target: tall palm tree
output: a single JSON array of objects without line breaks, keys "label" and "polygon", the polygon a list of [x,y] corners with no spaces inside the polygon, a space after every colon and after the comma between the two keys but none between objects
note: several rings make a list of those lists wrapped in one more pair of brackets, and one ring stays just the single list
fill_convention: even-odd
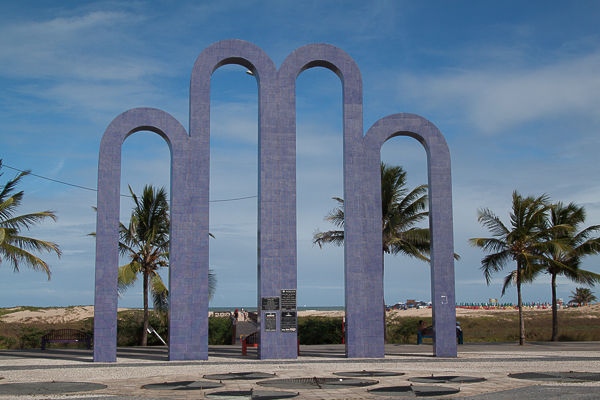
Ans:
[{"label": "tall palm tree", "polygon": [[532,196],[524,197],[514,191],[512,195],[512,209],[510,213],[511,227],[507,227],[492,211],[486,208],[477,210],[478,221],[492,233],[493,238],[473,238],[468,240],[471,246],[483,248],[486,252],[491,253],[484,257],[480,268],[485,276],[487,284],[491,283],[492,274],[500,271],[511,261],[516,262],[516,270],[510,272],[505,278],[501,294],[504,295],[508,287],[514,284],[517,289],[519,316],[519,345],[525,345],[525,333],[521,289],[521,284],[532,282],[538,274],[544,270],[541,261],[554,262],[543,256],[544,252],[553,247],[563,251],[569,250],[562,240],[554,240],[550,238],[553,231],[563,231],[568,228],[561,226],[545,228],[543,224],[547,217],[551,207],[548,196],[544,195],[536,198]]},{"label": "tall palm tree", "polygon": [[[23,191],[13,193],[22,178],[30,174],[30,169],[20,173],[16,177],[0,187],[0,264],[5,261],[11,264],[15,272],[19,272],[19,266],[23,265],[36,271],[46,272],[49,281],[51,276],[50,266],[43,260],[36,256],[31,252],[55,252],[60,259],[61,253],[58,244],[21,235],[23,229],[29,230],[47,218],[56,221],[57,217],[55,213],[49,210],[35,213],[15,215],[24,195]],[[0,158],[0,170],[3,162]]]},{"label": "tall palm tree", "polygon": [[118,289],[121,294],[137,281],[138,273],[143,277],[143,295],[144,315],[141,345],[146,347],[149,312],[148,307],[148,292],[151,291],[155,310],[162,311],[168,311],[168,291],[158,273],[159,268],[168,267],[169,233],[170,224],[169,217],[169,205],[165,188],[156,189],[151,185],[146,185],[143,189],[141,198],[137,197],[129,187],[134,204],[128,227],[121,223],[119,231],[120,237],[119,246],[121,255],[128,255],[130,259],[129,263],[118,268]]},{"label": "tall palm tree", "polygon": [[597,300],[596,296],[593,293],[589,288],[576,288],[576,292],[571,292],[572,294],[570,303],[576,303],[580,306],[584,304],[590,303]]},{"label": "tall palm tree", "polygon": [[600,249],[600,238],[589,238],[594,233],[600,231],[600,225],[594,225],[577,232],[581,224],[585,222],[586,215],[584,207],[580,207],[573,203],[565,205],[560,201],[552,206],[549,217],[544,223],[546,227],[571,226],[572,230],[558,230],[552,231],[552,239],[561,239],[566,240],[571,248],[568,252],[561,251],[554,247],[549,248],[546,257],[555,262],[543,262],[547,273],[551,275],[552,301],[552,332],[551,341],[558,341],[558,319],[556,295],[556,276],[563,276],[577,283],[593,286],[600,281],[600,275],[580,268],[581,259],[589,255],[597,254]]},{"label": "tall palm tree", "polygon": [[[427,204],[427,185],[421,185],[410,191],[406,186],[407,175],[401,166],[390,166],[382,162],[381,169],[382,225],[383,252],[390,254],[401,254],[424,261],[429,261],[428,256],[430,252],[429,229],[415,227],[418,223],[428,217]],[[313,244],[317,244],[321,247],[325,244],[344,245],[344,200],[334,196],[334,199],[339,205],[328,213],[324,220],[332,223],[343,230],[332,230],[324,232],[316,231],[313,236]]]}]

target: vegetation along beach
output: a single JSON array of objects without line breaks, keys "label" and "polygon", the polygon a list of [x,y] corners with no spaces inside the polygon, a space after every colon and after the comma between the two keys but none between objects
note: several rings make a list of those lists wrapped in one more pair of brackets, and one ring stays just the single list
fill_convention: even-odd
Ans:
[{"label": "vegetation along beach", "polygon": [[[39,348],[42,335],[53,329],[70,328],[79,329],[93,333],[93,306],[43,307],[17,307],[0,309],[0,348]],[[457,319],[464,333],[464,342],[519,342],[519,321],[518,312],[515,308],[495,309],[456,307]],[[569,307],[558,310],[560,324],[558,341],[600,341],[600,303],[578,307]],[[301,344],[341,343],[343,335],[342,324],[343,310],[324,311],[320,310],[299,311],[299,336]],[[420,319],[431,325],[432,308],[411,308],[406,310],[392,310],[387,312],[388,328],[388,342],[393,343],[416,343],[417,324]],[[550,341],[552,332],[552,310],[548,308],[523,308],[528,341]],[[143,309],[133,309],[119,308],[119,321],[118,328],[120,345],[138,345],[143,324]],[[164,321],[152,312],[149,323],[163,338],[168,339],[167,329]],[[226,344],[229,332],[230,320],[226,318],[210,318],[224,327],[223,338],[219,343]],[[163,345],[155,336],[148,336],[148,345]],[[319,332],[313,335],[314,327]],[[65,346],[57,343],[51,346]],[[432,339],[424,339],[425,344]]]}]

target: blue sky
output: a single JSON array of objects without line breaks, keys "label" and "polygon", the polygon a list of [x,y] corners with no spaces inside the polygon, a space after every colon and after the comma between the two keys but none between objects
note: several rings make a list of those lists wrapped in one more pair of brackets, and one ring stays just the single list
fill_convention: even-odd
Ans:
[{"label": "blue sky", "polygon": [[[381,117],[398,112],[416,113],[432,121],[447,138],[452,157],[455,251],[463,257],[456,265],[456,297],[458,302],[481,302],[500,297],[502,273],[488,287],[479,269],[483,251],[469,247],[466,239],[489,235],[476,221],[476,209],[488,206],[507,223],[511,194],[515,189],[524,195],[547,193],[553,201],[574,202],[587,207],[587,225],[600,224],[597,152],[600,146],[600,5],[593,1],[464,1],[460,2],[350,1],[206,1],[56,2],[7,0],[0,4],[0,156],[6,165],[88,188],[96,188],[99,143],[105,129],[119,113],[138,106],[156,107],[172,114],[187,128],[190,71],[203,48],[219,40],[234,38],[250,41],[262,48],[278,67],[288,54],[305,43],[326,42],[342,48],[359,64],[363,78],[365,130]],[[313,247],[312,232],[332,228],[321,219],[335,204],[330,198],[342,195],[342,143],[341,86],[338,78],[328,70],[316,68],[299,75],[297,87],[298,217],[298,304],[310,306],[343,305],[343,249]],[[28,176],[20,187],[26,194],[21,212],[55,210],[59,222],[49,221],[31,231],[31,235],[59,243],[64,257],[45,256],[53,271],[52,280],[23,268],[18,275],[4,262],[0,269],[0,306],[60,306],[93,304],[94,278],[94,240],[85,234],[95,230],[96,193]],[[212,78],[211,113],[211,200],[257,195],[257,84],[240,66],[227,66],[216,71]],[[256,198],[211,204],[211,267],[218,277],[218,290],[211,306],[252,306],[256,304]],[[138,193],[145,183],[169,187],[169,155],[167,145],[156,135],[140,132],[127,139],[123,149],[122,193],[128,193],[127,183]],[[385,258],[385,300],[389,303],[411,299],[430,300],[430,277],[428,265],[399,256]],[[386,143],[382,151],[384,161],[406,167],[411,188],[427,182],[425,152],[413,138],[398,138]],[[524,301],[550,301],[550,279],[545,276],[523,290]],[[132,288],[120,301],[120,307],[141,307],[141,287]],[[567,299],[575,285],[559,278],[558,296]],[[121,220],[126,221],[131,209],[131,199],[123,198]],[[600,273],[599,256],[585,261],[586,268]],[[3,167],[2,184],[16,172]],[[514,288],[501,300],[516,303]]]}]

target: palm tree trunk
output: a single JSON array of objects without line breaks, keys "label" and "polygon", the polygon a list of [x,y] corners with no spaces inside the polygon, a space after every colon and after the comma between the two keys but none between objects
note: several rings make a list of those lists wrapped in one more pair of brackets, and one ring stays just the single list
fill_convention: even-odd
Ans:
[{"label": "palm tree trunk", "polygon": [[145,270],[143,273],[143,295],[144,309],[143,328],[141,340],[141,346],[147,346],[147,339],[148,321],[149,317],[148,302],[148,284],[149,278],[148,274]]},{"label": "palm tree trunk", "polygon": [[551,274],[552,296],[552,332],[551,341],[558,341],[558,318],[557,309],[556,286],[556,273]]},{"label": "palm tree trunk", "polygon": [[516,282],[518,298],[519,318],[519,345],[525,345],[525,329],[523,315],[523,308],[521,290],[521,266],[518,262],[517,275],[517,282]]}]

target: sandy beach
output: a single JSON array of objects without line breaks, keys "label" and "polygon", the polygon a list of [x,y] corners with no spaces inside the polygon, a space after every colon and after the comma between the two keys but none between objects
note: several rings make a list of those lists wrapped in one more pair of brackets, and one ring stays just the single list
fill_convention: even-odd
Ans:
[{"label": "sandy beach", "polygon": [[[0,317],[0,321],[7,323],[68,323],[83,320],[94,316],[94,306],[72,306],[68,307],[47,308],[38,310],[22,310],[13,312]],[[457,317],[474,317],[496,315],[500,315],[508,313],[517,313],[516,309],[479,309],[457,308],[456,313]],[[567,313],[582,317],[593,318],[600,318],[600,304],[571,308],[565,308],[558,311],[561,313]],[[432,316],[432,309],[428,308],[416,309],[412,308],[407,310],[393,310],[387,313],[391,317],[422,317],[426,318]],[[344,316],[344,311],[332,311],[309,310],[297,312],[299,317],[308,316],[319,316],[340,317]],[[551,313],[550,309],[525,308],[525,314],[533,312],[538,313]],[[123,311],[128,310],[127,308],[119,308],[118,311]],[[15,308],[11,310],[16,310],[19,308]]]}]

